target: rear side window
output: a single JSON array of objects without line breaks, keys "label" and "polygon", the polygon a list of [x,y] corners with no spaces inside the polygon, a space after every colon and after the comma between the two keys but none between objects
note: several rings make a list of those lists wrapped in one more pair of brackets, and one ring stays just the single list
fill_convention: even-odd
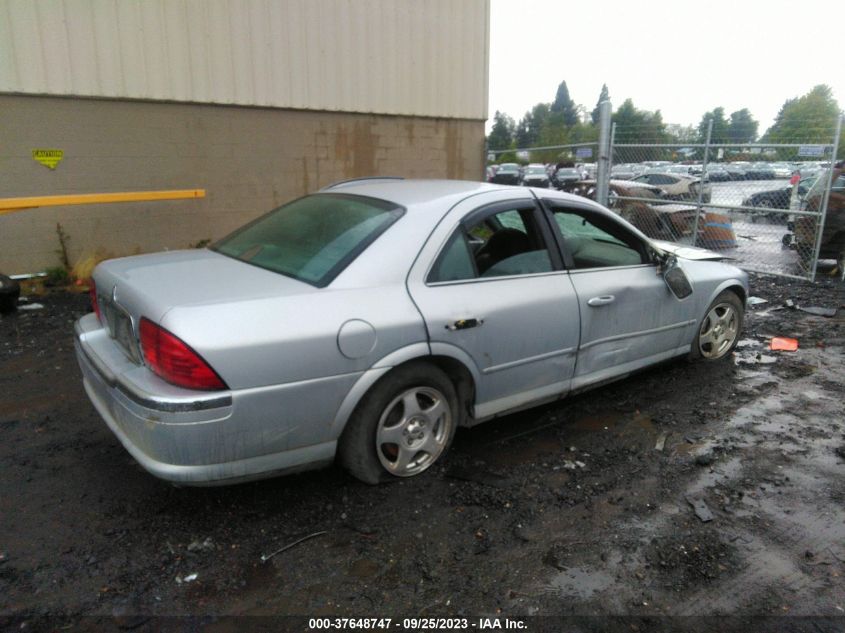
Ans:
[{"label": "rear side window", "polygon": [[404,209],[392,203],[371,198],[341,194],[317,194],[296,200],[271,212],[222,239],[212,246],[212,250],[254,265],[321,287],[328,284],[341,272],[382,233],[403,214]]},{"label": "rear side window", "polygon": [[553,264],[545,241],[537,224],[535,210],[531,207],[505,210],[495,213],[487,213],[471,221],[466,221],[455,231],[433,266],[427,282],[445,282],[483,278],[506,277],[549,272],[553,270]]}]

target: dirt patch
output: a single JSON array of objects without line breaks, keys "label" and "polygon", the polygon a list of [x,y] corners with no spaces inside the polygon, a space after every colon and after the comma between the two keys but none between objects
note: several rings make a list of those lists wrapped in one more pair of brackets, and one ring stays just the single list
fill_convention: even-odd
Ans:
[{"label": "dirt patch", "polygon": [[738,563],[738,555],[735,547],[723,541],[716,532],[706,531],[701,533],[682,536],[676,535],[654,540],[647,555],[647,560],[652,568],[656,571],[664,588],[674,591],[683,591],[693,585],[715,582],[735,569]]}]

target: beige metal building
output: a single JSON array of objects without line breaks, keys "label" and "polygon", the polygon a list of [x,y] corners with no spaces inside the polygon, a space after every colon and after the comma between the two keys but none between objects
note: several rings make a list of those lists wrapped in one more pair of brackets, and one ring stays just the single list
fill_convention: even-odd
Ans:
[{"label": "beige metal building", "polygon": [[[489,0],[0,0],[0,197],[170,189],[206,189],[205,199],[42,208],[0,216],[0,269],[8,274],[35,271],[59,264],[56,223],[66,232],[70,261],[98,250],[116,255],[187,246],[222,234],[277,205],[341,179],[378,174],[412,177],[481,178],[483,166],[484,125],[487,115]],[[61,150],[61,161],[52,164],[33,150]]]}]

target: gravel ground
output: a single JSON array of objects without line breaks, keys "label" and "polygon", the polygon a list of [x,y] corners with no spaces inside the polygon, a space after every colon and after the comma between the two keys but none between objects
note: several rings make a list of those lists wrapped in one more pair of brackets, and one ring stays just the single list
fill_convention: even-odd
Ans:
[{"label": "gravel ground", "polygon": [[[845,306],[845,285],[826,279],[814,284],[762,276],[752,278],[752,293],[768,302],[750,307],[741,345],[732,359],[716,364],[672,362],[595,391],[459,432],[446,460],[421,477],[375,488],[359,483],[336,468],[224,488],[174,488],[142,472],[99,419],[84,394],[72,347],[72,322],[87,311],[87,296],[60,291],[32,299],[45,307],[0,318],[0,517],[0,615],[16,628],[84,629],[95,615],[122,629],[154,630],[157,615],[523,616],[530,615],[599,616],[828,616],[835,626],[845,626],[845,417],[843,409],[845,309],[828,319],[782,305]],[[799,338],[801,348],[794,353],[768,351],[767,340],[775,334]],[[260,557],[314,533],[320,533],[263,562]]]}]

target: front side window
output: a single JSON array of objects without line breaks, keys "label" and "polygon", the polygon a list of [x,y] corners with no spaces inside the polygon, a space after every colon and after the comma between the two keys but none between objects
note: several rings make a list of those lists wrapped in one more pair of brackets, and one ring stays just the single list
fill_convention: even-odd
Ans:
[{"label": "front side window", "polygon": [[317,194],[296,200],[275,210],[229,235],[212,246],[212,250],[245,262],[321,287],[327,285],[373,241],[403,214],[403,209],[393,203],[371,198],[341,194]]},{"label": "front side window", "polygon": [[521,209],[517,208],[484,215],[464,223],[452,235],[433,266],[427,282],[443,282],[483,278],[504,277],[549,272],[553,270],[552,261],[545,241],[537,225],[534,207]]},{"label": "front side window", "polygon": [[565,209],[554,209],[554,218],[562,236],[565,246],[572,258],[575,269],[639,265],[648,262],[644,246],[640,239],[615,222],[596,214]]}]

